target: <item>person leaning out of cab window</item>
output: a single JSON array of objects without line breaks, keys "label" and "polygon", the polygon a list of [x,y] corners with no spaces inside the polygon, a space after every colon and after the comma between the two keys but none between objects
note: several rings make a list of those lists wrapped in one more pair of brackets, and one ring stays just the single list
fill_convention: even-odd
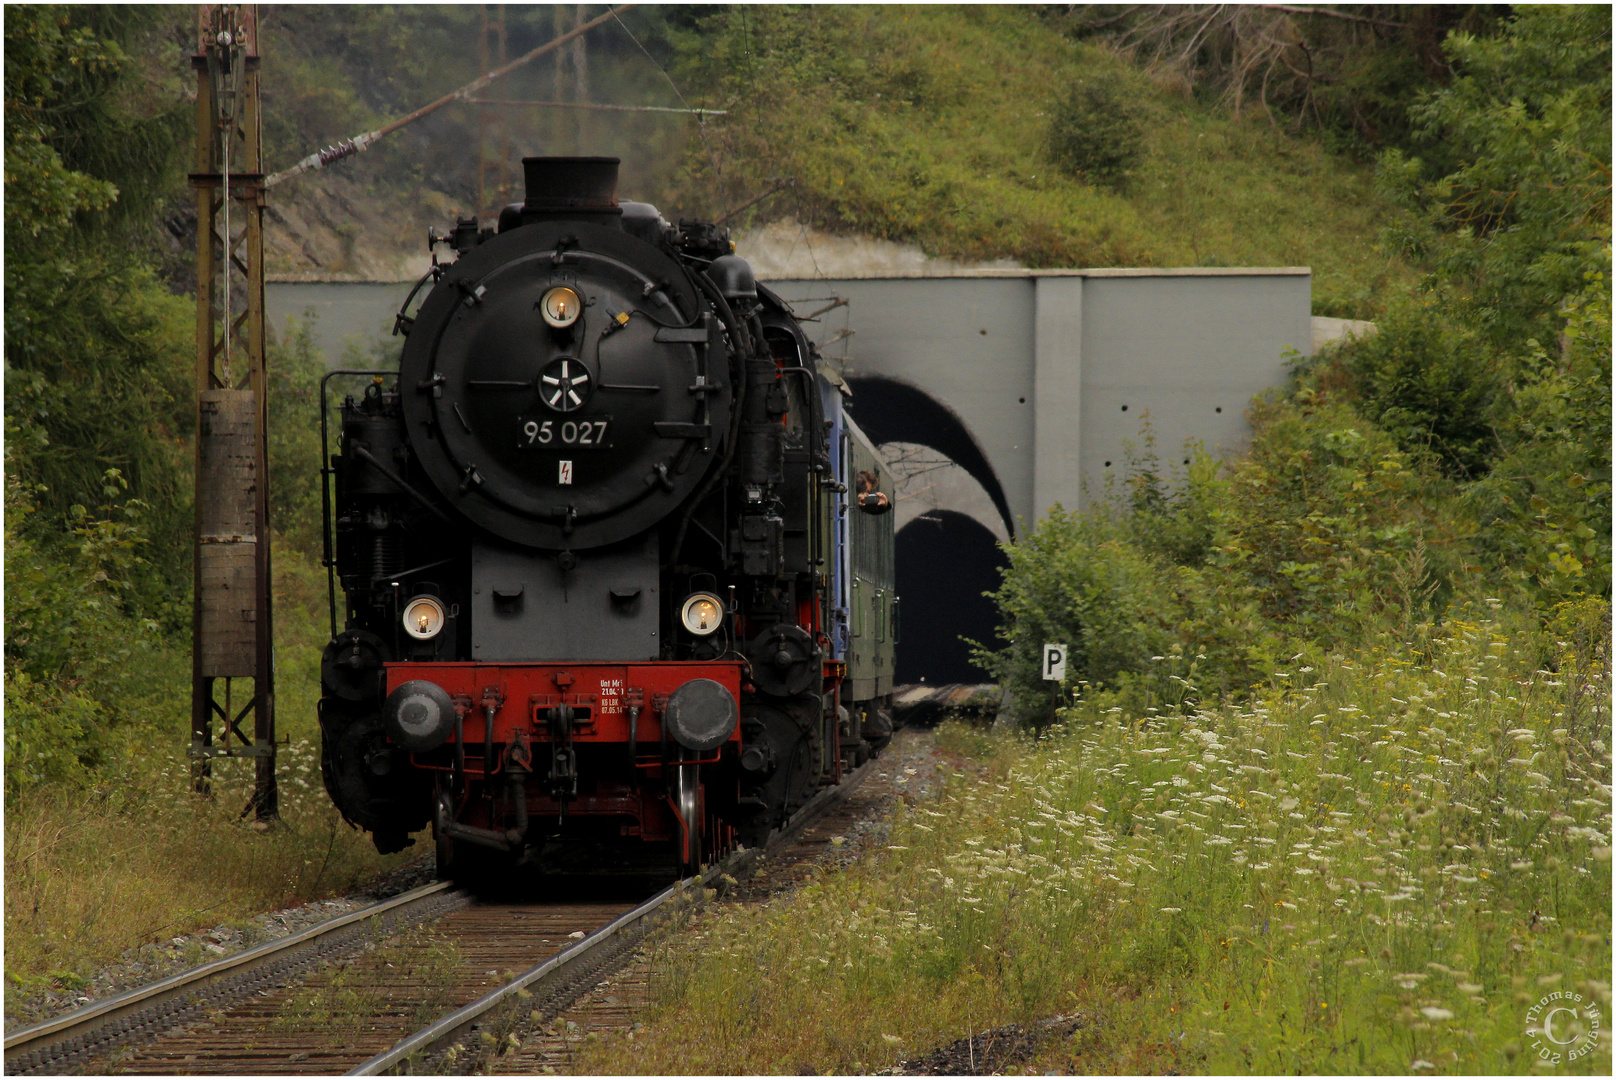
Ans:
[{"label": "person leaning out of cab window", "polygon": [[891,508],[891,503],[887,495],[879,490],[879,482],[875,472],[868,470],[861,470],[857,475],[857,505],[862,512],[874,515],[886,514]]}]

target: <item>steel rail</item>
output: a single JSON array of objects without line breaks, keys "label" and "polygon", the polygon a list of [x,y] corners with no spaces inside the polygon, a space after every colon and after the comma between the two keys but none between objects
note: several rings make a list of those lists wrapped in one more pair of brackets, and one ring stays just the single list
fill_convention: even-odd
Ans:
[{"label": "steel rail", "polygon": [[224,990],[223,983],[238,981],[279,960],[287,968],[298,964],[300,952],[315,950],[336,932],[390,914],[403,917],[411,907],[426,905],[435,898],[452,905],[459,896],[452,882],[437,882],[321,923],[300,932],[133,989],[32,1026],[7,1033],[4,1038],[4,1066],[8,1075],[41,1067],[65,1055],[77,1056],[89,1051],[101,1052],[103,1042],[117,1044],[118,1031],[97,1040],[96,1034],[124,1020],[124,1030],[158,1031],[182,1020],[190,1010],[209,1004],[210,990]]},{"label": "steel rail", "polygon": [[705,888],[722,875],[745,873],[760,856],[784,844],[819,816],[826,807],[849,796],[873,770],[873,760],[849,775],[843,783],[818,792],[761,848],[741,849],[696,875],[676,883],[639,906],[460,1009],[446,1015],[350,1070],[346,1075],[378,1075],[441,1051],[476,1025],[481,1019],[522,992],[540,993],[557,988],[590,965],[609,943],[628,941],[631,945],[638,940],[634,936],[654,917],[676,909],[683,902],[694,908],[703,902]]},{"label": "steel rail", "polygon": [[542,988],[568,974],[609,940],[619,939],[649,916],[661,910],[677,896],[684,895],[694,882],[703,885],[720,871],[715,866],[698,877],[682,880],[638,907],[519,975],[515,979],[421,1029],[352,1069],[345,1075],[380,1075],[413,1057],[424,1056],[451,1042],[487,1013],[521,990]]}]

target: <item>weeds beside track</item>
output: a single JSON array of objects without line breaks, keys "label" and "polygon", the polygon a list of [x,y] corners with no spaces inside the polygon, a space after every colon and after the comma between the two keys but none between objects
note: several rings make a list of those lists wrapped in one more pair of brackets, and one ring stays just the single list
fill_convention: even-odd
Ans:
[{"label": "weeds beside track", "polygon": [[[767,909],[726,911],[709,922],[700,948],[681,951],[635,1039],[607,1039],[581,1049],[574,1067],[588,1073],[874,1071],[996,1025],[1080,1013],[1087,1022],[1026,1066],[1068,1072],[1526,1072],[1534,1063],[1529,1007],[1557,989],[1609,1010],[1610,827],[1609,678],[1601,657],[1560,656],[1546,665],[1542,638],[1477,617],[1394,648],[1305,656],[1246,704],[1132,712],[1102,693],[1066,709],[1062,726],[1035,744],[948,727],[942,741],[963,755],[940,800],[897,812],[886,850]],[[1609,1040],[1558,1071],[1609,1072]],[[684,1038],[698,1017],[707,1039]]]}]

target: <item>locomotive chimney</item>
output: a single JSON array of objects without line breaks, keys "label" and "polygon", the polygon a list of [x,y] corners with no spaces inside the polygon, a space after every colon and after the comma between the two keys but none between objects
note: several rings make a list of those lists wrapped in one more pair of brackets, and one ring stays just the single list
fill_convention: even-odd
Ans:
[{"label": "locomotive chimney", "polygon": [[617,225],[622,213],[617,194],[619,159],[615,157],[525,157],[523,161],[527,198],[521,209],[522,224],[553,220],[585,220],[607,225]]}]

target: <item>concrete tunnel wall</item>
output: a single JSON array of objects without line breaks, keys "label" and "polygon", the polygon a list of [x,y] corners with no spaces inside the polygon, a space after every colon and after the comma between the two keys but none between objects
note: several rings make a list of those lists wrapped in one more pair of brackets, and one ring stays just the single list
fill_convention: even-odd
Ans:
[{"label": "concrete tunnel wall", "polygon": [[872,439],[910,460],[918,443],[957,463],[953,476],[936,460],[923,461],[916,472],[899,467],[898,518],[905,634],[898,648],[897,682],[970,682],[986,678],[967,661],[960,635],[993,645],[991,606],[980,594],[996,585],[1004,557],[987,539],[1016,536],[1057,504],[1076,510],[1125,472],[1131,446],[1142,453],[1141,430],[1148,417],[1159,465],[1171,475],[1191,441],[1222,457],[1243,450],[1250,436],[1245,411],[1252,396],[1284,382],[1286,355],[1311,353],[1310,274],[1305,268],[1171,270],[991,271],[937,277],[782,280],[768,284],[803,315],[840,300],[809,329],[854,390],[848,407]]},{"label": "concrete tunnel wall", "polygon": [[783,280],[767,284],[804,315],[836,298],[847,301],[809,329],[849,379],[892,379],[922,390],[956,415],[990,462],[1010,508],[1012,533],[1037,520],[1056,502],[1070,509],[1082,505],[1085,478],[1094,490],[1125,461],[1125,440],[1137,440],[1147,412],[1164,465],[1180,459],[1184,440],[1200,440],[1213,454],[1239,452],[1250,436],[1244,413],[1252,395],[1284,382],[1286,351],[1311,352],[1310,273],[1304,268],[986,272],[922,278]]}]

